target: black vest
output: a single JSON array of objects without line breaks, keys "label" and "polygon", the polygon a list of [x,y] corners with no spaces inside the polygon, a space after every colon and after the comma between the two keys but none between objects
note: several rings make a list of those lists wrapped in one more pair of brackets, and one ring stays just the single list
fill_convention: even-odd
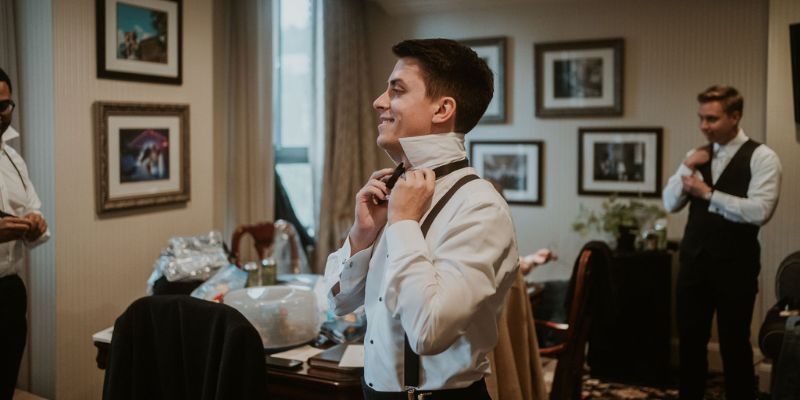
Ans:
[{"label": "black vest", "polygon": [[[710,202],[690,195],[689,217],[680,249],[682,259],[693,259],[704,249],[715,258],[730,258],[736,261],[757,263],[760,257],[760,248],[757,237],[759,226],[747,223],[738,223],[727,220],[720,215],[708,211]],[[714,189],[734,196],[746,198],[751,177],[750,162],[753,152],[761,144],[749,139],[738,150],[719,177],[716,183],[712,185],[711,161],[697,167],[701,173],[705,182]],[[713,155],[713,149],[709,147],[709,152]]]}]

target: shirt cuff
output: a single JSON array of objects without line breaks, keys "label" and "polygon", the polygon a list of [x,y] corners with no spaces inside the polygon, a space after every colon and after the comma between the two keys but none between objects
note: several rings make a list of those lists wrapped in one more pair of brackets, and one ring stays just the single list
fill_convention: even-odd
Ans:
[{"label": "shirt cuff", "polygon": [[340,293],[350,291],[358,284],[368,268],[372,250],[372,246],[367,247],[350,257],[348,257],[351,251],[350,243],[348,238],[343,246],[340,250],[338,259],[340,266],[339,280],[340,286]]},{"label": "shirt cuff", "polygon": [[681,162],[678,169],[677,174],[681,176],[689,176],[693,175],[695,171],[690,168],[687,166],[682,162]]}]

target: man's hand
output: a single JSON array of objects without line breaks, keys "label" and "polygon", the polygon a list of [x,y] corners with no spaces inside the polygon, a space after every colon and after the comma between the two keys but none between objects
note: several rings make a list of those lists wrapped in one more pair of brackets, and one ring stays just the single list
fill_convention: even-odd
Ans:
[{"label": "man's hand", "polygon": [[349,233],[349,237],[352,255],[370,246],[376,238],[378,233],[386,223],[387,219],[387,204],[377,204],[378,200],[385,200],[390,192],[382,179],[392,175],[394,168],[387,168],[376,171],[371,175],[369,181],[356,193],[355,219],[354,223]]},{"label": "man's hand", "polygon": [[29,213],[22,218],[30,222],[30,228],[25,235],[25,240],[30,242],[35,241],[41,237],[45,233],[47,229],[47,224],[44,218],[40,214],[36,213]]},{"label": "man's hand", "polygon": [[710,156],[709,151],[707,146],[703,146],[698,148],[683,161],[684,165],[693,170],[695,170],[698,166],[706,163],[710,160]]},{"label": "man's hand", "polygon": [[706,195],[712,191],[710,187],[702,180],[693,175],[688,176],[682,176],[683,184],[683,191],[687,193],[692,196],[699,198],[705,198]]},{"label": "man's hand", "polygon": [[10,241],[22,239],[31,228],[31,223],[27,219],[14,217],[5,217],[0,219],[0,243],[4,243]]},{"label": "man's hand", "polygon": [[434,172],[430,169],[422,169],[406,172],[404,179],[400,179],[395,186],[389,204],[388,217],[391,224],[402,220],[410,220],[419,221],[430,206],[430,203],[434,192],[436,176]]},{"label": "man's hand", "polygon": [[557,255],[550,250],[545,248],[540,249],[534,253],[520,258],[520,269],[523,274],[524,275],[528,274],[533,268],[537,266],[542,265],[552,260],[558,259]]}]

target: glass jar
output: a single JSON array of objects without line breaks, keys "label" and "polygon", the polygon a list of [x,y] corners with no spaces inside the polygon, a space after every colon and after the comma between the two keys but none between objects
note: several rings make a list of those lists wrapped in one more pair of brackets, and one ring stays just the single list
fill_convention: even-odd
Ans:
[{"label": "glass jar", "polygon": [[266,258],[261,260],[261,285],[275,285],[277,282],[277,265],[275,260],[271,258]]},{"label": "glass jar", "polygon": [[243,269],[247,274],[247,278],[245,284],[245,288],[249,287],[260,286],[262,285],[260,273],[258,266],[255,262],[249,262],[244,265]]}]

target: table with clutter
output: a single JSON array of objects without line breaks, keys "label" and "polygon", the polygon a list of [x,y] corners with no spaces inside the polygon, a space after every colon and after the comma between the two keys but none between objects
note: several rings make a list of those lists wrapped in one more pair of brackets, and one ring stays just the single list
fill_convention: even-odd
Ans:
[{"label": "table with clutter", "polygon": [[[206,235],[172,238],[155,263],[154,270],[148,282],[148,294],[155,295],[185,291],[192,287],[190,295],[197,298],[224,303],[236,309],[250,321],[262,339],[266,363],[266,377],[269,399],[362,399],[361,380],[363,373],[363,356],[352,356],[364,351],[360,343],[366,328],[366,321],[362,311],[342,317],[335,317],[328,309],[322,276],[308,273],[308,264],[304,258],[300,260],[301,266],[289,262],[279,240],[266,259],[238,266],[230,263],[219,233],[213,231]],[[113,330],[113,326],[93,334],[92,338],[97,351],[96,363],[99,369],[108,369]],[[333,347],[346,349],[339,365],[322,362],[316,363],[325,350]],[[285,362],[280,360],[298,360]]]}]

